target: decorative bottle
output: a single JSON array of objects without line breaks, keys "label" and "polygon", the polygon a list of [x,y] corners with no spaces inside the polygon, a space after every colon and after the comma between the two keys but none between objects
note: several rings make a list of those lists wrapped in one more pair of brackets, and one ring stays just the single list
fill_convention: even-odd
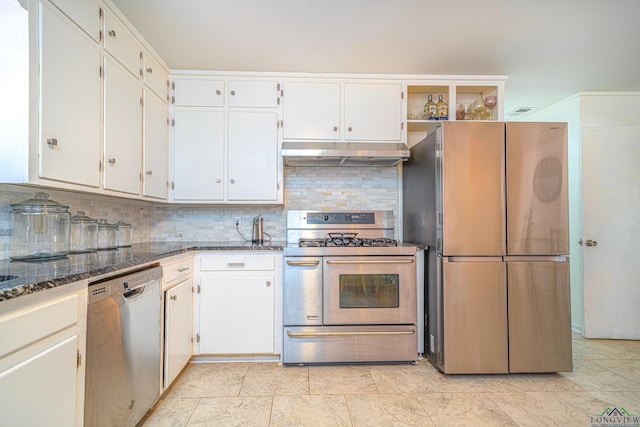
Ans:
[{"label": "decorative bottle", "polygon": [[435,102],[433,102],[432,95],[430,95],[432,94],[428,95],[428,100],[426,104],[424,106],[424,115],[425,119],[432,120],[436,120],[438,119],[437,112],[437,107]]},{"label": "decorative bottle", "polygon": [[437,119],[440,120],[448,120],[448,104],[443,100],[443,96],[439,95],[438,101],[436,105],[437,113]]}]

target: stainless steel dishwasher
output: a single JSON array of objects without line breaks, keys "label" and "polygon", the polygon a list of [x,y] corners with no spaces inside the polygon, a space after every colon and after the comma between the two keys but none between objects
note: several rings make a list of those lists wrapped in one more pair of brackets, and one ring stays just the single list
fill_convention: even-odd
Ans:
[{"label": "stainless steel dishwasher", "polygon": [[88,304],[84,424],[88,426],[135,426],[158,399],[161,385],[161,285],[162,267],[154,267],[90,284]]}]

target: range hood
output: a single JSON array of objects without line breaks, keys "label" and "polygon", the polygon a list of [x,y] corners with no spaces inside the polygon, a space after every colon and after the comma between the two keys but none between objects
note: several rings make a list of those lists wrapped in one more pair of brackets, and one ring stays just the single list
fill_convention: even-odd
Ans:
[{"label": "range hood", "polygon": [[285,165],[292,166],[394,166],[409,158],[410,150],[405,144],[397,143],[370,143],[311,141],[285,141],[282,147],[282,154]]}]

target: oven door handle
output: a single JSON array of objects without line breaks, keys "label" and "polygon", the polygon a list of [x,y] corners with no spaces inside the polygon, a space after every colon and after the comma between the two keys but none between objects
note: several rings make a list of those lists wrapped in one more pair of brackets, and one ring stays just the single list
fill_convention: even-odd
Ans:
[{"label": "oven door handle", "polygon": [[328,260],[327,263],[330,264],[392,264],[411,263],[415,263],[414,259],[406,259],[392,260],[388,259],[384,260],[372,260],[366,259],[368,260]]},{"label": "oven door handle", "polygon": [[291,338],[315,338],[319,337],[342,336],[353,336],[376,335],[415,335],[416,331],[413,328],[405,331],[345,331],[323,332],[297,332],[287,331],[287,335]]},{"label": "oven door handle", "polygon": [[320,262],[319,260],[309,261],[295,261],[287,260],[287,265],[293,266],[306,267],[317,266]]}]

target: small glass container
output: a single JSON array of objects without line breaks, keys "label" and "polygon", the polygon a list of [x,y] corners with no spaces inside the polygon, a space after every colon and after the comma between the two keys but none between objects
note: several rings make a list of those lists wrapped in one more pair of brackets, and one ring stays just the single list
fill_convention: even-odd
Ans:
[{"label": "small glass container", "polygon": [[70,248],[70,253],[79,253],[92,252],[98,250],[98,221],[87,216],[84,211],[77,211],[76,215],[71,217],[71,225]]},{"label": "small glass container", "polygon": [[118,229],[117,225],[108,223],[107,219],[103,218],[98,220],[98,250],[117,249],[117,241]]},{"label": "small glass container", "polygon": [[33,198],[17,204],[12,204],[11,225],[10,258],[16,260],[43,260],[67,256],[69,252],[70,216],[68,207],[49,199],[49,194],[40,191]]},{"label": "small glass container", "polygon": [[131,247],[132,243],[133,226],[121,220],[115,224],[118,228],[118,242],[117,247]]}]

